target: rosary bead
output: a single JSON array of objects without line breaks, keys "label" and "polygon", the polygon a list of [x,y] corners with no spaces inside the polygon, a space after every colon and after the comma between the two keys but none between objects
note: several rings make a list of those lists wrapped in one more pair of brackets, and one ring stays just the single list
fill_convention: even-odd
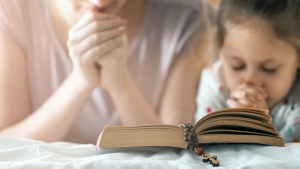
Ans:
[{"label": "rosary bead", "polygon": [[202,156],[203,153],[204,155],[204,151],[203,148],[195,148],[195,151],[197,155]]},{"label": "rosary bead", "polygon": [[179,126],[180,128],[184,128],[184,124],[180,124]]},{"label": "rosary bead", "polygon": [[192,150],[196,148],[195,147],[194,145],[190,145],[189,148],[190,149]]},{"label": "rosary bead", "polygon": [[185,128],[184,131],[185,132],[189,132],[192,131],[188,128]]},{"label": "rosary bead", "polygon": [[189,138],[188,137],[184,137],[184,140],[187,144],[189,142]]}]

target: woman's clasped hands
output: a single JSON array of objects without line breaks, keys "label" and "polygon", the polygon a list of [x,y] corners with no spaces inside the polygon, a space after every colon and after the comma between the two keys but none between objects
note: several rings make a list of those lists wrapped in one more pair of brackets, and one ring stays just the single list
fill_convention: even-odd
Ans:
[{"label": "woman's clasped hands", "polygon": [[69,50],[69,54],[73,65],[73,73],[77,76],[79,80],[83,81],[85,85],[91,88],[94,88],[100,85],[107,90],[111,90],[115,84],[119,84],[121,80],[125,78],[124,73],[128,72],[126,63],[127,47],[127,43],[126,32],[127,22],[119,17],[108,14],[98,12],[96,7],[94,7],[89,11],[69,30],[67,46]]}]

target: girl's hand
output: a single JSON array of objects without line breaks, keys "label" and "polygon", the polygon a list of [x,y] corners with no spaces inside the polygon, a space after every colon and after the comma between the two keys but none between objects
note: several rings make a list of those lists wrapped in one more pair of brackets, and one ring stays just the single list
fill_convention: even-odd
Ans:
[{"label": "girl's hand", "polygon": [[70,30],[68,36],[68,41],[67,45],[69,50],[69,54],[72,60],[73,66],[73,71],[79,78],[81,80],[88,86],[93,88],[99,85],[100,81],[100,71],[99,67],[96,63],[98,59],[103,57],[108,53],[118,48],[122,44],[122,40],[121,36],[124,34],[125,22],[117,17],[97,12],[95,8],[90,11],[86,13]]},{"label": "girl's hand", "polygon": [[244,107],[251,108],[255,108],[268,109],[268,107],[266,103],[267,94],[266,93],[261,87],[257,86],[250,85],[245,83],[238,86],[236,90],[232,91],[230,97],[227,101],[227,103],[231,108]]}]

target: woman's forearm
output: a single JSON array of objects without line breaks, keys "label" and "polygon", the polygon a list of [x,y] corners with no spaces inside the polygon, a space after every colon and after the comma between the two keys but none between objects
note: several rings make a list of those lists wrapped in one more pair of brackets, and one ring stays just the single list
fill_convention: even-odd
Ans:
[{"label": "woman's forearm", "polygon": [[119,114],[124,125],[132,125],[153,124],[157,124],[161,123],[158,116],[152,109],[146,101],[145,99],[139,91],[136,86],[129,74],[128,74],[126,79],[127,79],[126,83],[124,83],[124,85],[121,90],[113,90],[109,93],[116,107],[116,109]]},{"label": "woman's forearm", "polygon": [[56,141],[63,140],[69,130],[70,129],[80,110],[88,98],[93,89],[84,84],[79,78],[72,73],[64,82],[60,87],[39,109],[34,112],[29,116],[23,120],[13,125],[8,127],[1,130],[1,135],[11,136],[22,137],[40,140],[47,141]]}]

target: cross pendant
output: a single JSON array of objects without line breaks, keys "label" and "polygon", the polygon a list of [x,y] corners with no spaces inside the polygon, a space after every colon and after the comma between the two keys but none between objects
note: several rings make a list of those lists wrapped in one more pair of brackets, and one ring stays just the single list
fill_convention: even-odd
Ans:
[{"label": "cross pendant", "polygon": [[219,161],[217,160],[217,156],[215,155],[210,155],[205,153],[203,154],[202,155],[202,160],[204,163],[208,163],[209,161],[210,165],[211,163],[213,167],[218,167],[219,165]]}]

